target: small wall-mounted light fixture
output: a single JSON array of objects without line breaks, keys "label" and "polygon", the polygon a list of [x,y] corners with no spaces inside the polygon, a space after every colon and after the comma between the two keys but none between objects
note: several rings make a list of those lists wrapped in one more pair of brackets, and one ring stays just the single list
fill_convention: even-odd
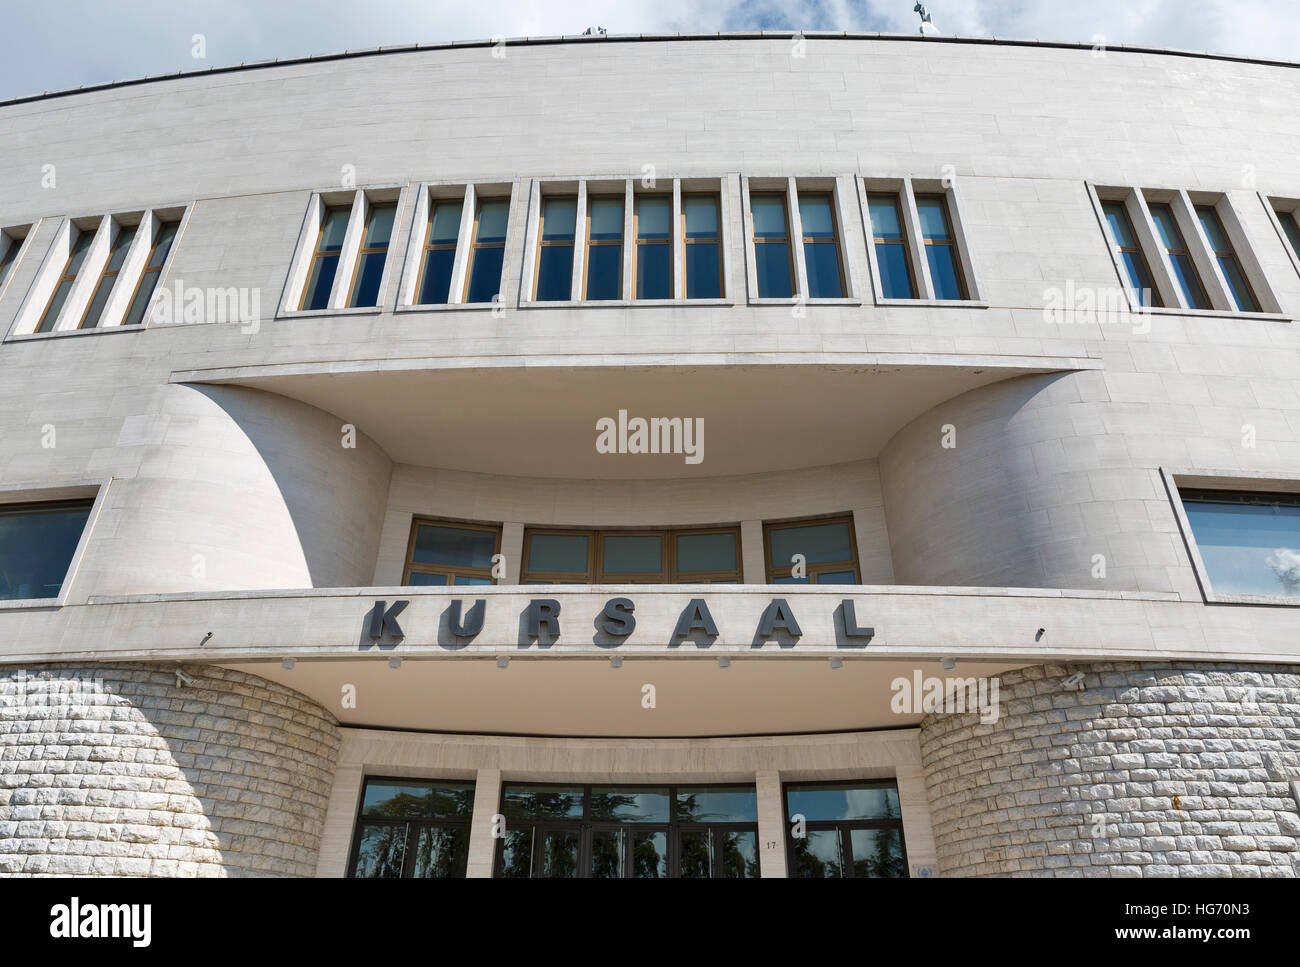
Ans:
[{"label": "small wall-mounted light fixture", "polygon": [[1037,631],[1035,635],[1035,641],[1039,641],[1042,639],[1046,632],[1045,628],[1040,627]]},{"label": "small wall-mounted light fixture", "polygon": [[282,659],[281,668],[287,671],[294,669],[295,663],[295,658],[287,657]]},{"label": "small wall-mounted light fixture", "polygon": [[193,686],[196,680],[184,672],[180,666],[177,666],[175,670],[176,686],[178,688],[189,686]]},{"label": "small wall-mounted light fixture", "polygon": [[389,658],[388,663],[388,667],[395,670],[400,669],[402,665],[402,658],[399,656],[394,656]]},{"label": "small wall-mounted light fixture", "polygon": [[623,663],[622,655],[614,655],[610,657],[609,665],[613,669],[618,669],[622,667]]},{"label": "small wall-mounted light fixture", "polygon": [[510,661],[509,657],[505,656],[499,656],[496,660],[496,667],[499,669],[505,669],[509,667]]},{"label": "small wall-mounted light fixture", "polygon": [[725,656],[722,656],[717,659],[717,664],[720,669],[726,669],[730,667],[731,661],[729,657]]},{"label": "small wall-mounted light fixture", "polygon": [[956,666],[956,659],[949,657],[942,660],[942,668],[946,671],[954,670]]},{"label": "small wall-mounted light fixture", "polygon": [[843,660],[838,657],[831,657],[829,661],[830,667],[833,670],[838,670],[843,668]]},{"label": "small wall-mounted light fixture", "polygon": [[205,636],[200,643],[200,647],[206,644],[213,636],[213,632],[208,631]]}]

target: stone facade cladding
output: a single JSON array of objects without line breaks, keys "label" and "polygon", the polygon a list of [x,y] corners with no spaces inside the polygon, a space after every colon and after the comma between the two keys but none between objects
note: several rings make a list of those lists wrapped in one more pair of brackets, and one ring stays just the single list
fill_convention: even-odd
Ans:
[{"label": "stone facade cladding", "polygon": [[[1300,817],[1292,783],[1300,778],[1300,667],[1198,663],[1098,663],[1031,667],[1000,676],[1000,718],[985,726],[974,713],[930,714],[922,722],[920,742],[931,804],[940,872],[945,875],[1125,876],[1129,877],[1246,876],[1300,876]],[[1082,683],[1065,684],[1075,673],[1083,673]]]},{"label": "stone facade cladding", "polygon": [[336,720],[324,709],[296,692],[254,676],[214,666],[184,665],[194,684],[179,687],[174,665],[69,663],[0,670],[0,875],[129,875],[178,876],[313,875],[340,741]]}]

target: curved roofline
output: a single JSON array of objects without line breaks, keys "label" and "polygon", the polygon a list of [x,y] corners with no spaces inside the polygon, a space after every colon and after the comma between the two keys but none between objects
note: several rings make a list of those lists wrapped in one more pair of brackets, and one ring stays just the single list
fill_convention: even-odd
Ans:
[{"label": "curved roofline", "polygon": [[[491,47],[501,43],[507,46],[539,46],[575,43],[634,43],[643,42],[784,39],[800,36],[810,39],[899,41],[946,44],[996,45],[1078,50],[1092,50],[1093,43],[990,37],[934,36],[875,32],[764,30],[711,33],[659,33],[603,35],[566,35],[457,41],[381,47],[244,63],[128,79],[0,100],[1,107],[157,82],[269,68],[408,52]],[[1126,53],[1142,53],[1291,68],[1300,67],[1300,62],[1177,49],[1107,43],[1104,50]]]}]

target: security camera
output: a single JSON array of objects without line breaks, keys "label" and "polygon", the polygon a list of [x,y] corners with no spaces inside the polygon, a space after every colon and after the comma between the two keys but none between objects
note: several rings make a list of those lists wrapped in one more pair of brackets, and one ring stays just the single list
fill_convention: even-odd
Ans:
[{"label": "security camera", "polygon": [[1066,689],[1071,689],[1082,690],[1082,683],[1085,677],[1084,673],[1080,672],[1074,674],[1063,680],[1062,687]]},{"label": "security camera", "polygon": [[176,687],[194,686],[196,680],[188,675],[179,667],[175,668],[176,683]]}]

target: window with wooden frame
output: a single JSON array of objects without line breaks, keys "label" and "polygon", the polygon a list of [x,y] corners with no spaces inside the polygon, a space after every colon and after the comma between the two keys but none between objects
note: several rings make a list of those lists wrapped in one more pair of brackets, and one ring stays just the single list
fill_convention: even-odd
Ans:
[{"label": "window with wooden frame", "polygon": [[719,195],[715,193],[691,193],[681,196],[682,211],[681,215],[684,273],[683,294],[686,299],[716,299],[722,297],[724,272]]},{"label": "window with wooden frame", "polygon": [[102,269],[90,299],[83,314],[78,328],[85,329],[98,327],[110,295],[116,283],[138,227],[113,224],[115,236],[111,242],[109,256]]},{"label": "window with wooden frame", "polygon": [[473,225],[463,301],[470,304],[492,302],[499,294],[505,249],[510,202],[509,198],[478,198],[476,206],[475,220]]},{"label": "window with wooden frame", "polygon": [[789,236],[786,193],[782,191],[751,192],[750,204],[753,227],[754,254],[758,297],[763,298],[790,298],[795,294],[794,279],[795,273],[793,256]]},{"label": "window with wooden frame", "polygon": [[738,526],[669,530],[600,530],[545,528],[528,528],[524,536],[522,584],[590,584],[613,583],[690,584],[741,583],[740,531]]},{"label": "window with wooden frame", "polygon": [[1140,306],[1160,306],[1162,302],[1153,284],[1150,268],[1136,235],[1124,201],[1118,200],[1109,200],[1102,203],[1103,212],[1119,262],[1123,268],[1125,279],[1134,300]]},{"label": "window with wooden frame", "polygon": [[635,198],[633,235],[635,239],[636,249],[634,262],[635,280],[634,294],[636,299],[671,299],[673,291],[673,242],[671,229],[673,200],[671,194],[637,194]]},{"label": "window with wooden frame", "polygon": [[348,304],[349,308],[377,306],[381,295],[380,288],[384,273],[397,207],[395,203],[382,203],[376,204],[367,202],[368,211],[363,239],[357,256]]},{"label": "window with wooden frame", "polygon": [[487,585],[495,583],[492,573],[493,559],[500,551],[501,529],[499,525],[471,523],[414,518],[406,556],[403,584],[412,586]]},{"label": "window with wooden frame", "polygon": [[534,283],[534,297],[536,301],[569,301],[572,297],[573,265],[576,230],[577,196],[549,196],[542,199],[538,233],[538,250],[536,276]]},{"label": "window with wooden frame", "polygon": [[35,331],[41,333],[53,331],[65,303],[76,281],[88,251],[96,233],[96,229],[82,229],[72,226],[69,230],[74,234],[69,243],[69,255],[57,279],[52,293]]},{"label": "window with wooden frame", "polygon": [[1151,202],[1148,207],[1166,257],[1189,308],[1208,309],[1210,305],[1191,252],[1177,223],[1170,204]]},{"label": "window with wooden frame", "polygon": [[323,212],[307,278],[299,308],[303,310],[319,310],[327,308],[342,251],[351,209],[351,205],[327,206]]},{"label": "window with wooden frame", "polygon": [[145,265],[124,318],[124,325],[138,325],[144,322],[145,314],[171,250],[180,224],[174,221],[159,221],[155,220],[153,239]]},{"label": "window with wooden frame", "polygon": [[583,269],[583,300],[588,301],[614,301],[622,298],[622,282],[624,215],[624,197],[620,195],[588,195],[586,217],[586,248]]},{"label": "window with wooden frame", "polygon": [[908,239],[898,193],[870,192],[867,197],[875,259],[878,270],[879,282],[883,297],[890,299],[913,299],[919,296],[912,271]]},{"label": "window with wooden frame", "polygon": [[417,305],[440,305],[449,303],[450,292],[463,209],[462,199],[440,198],[431,202],[428,230],[424,246],[417,289]]},{"label": "window with wooden frame", "polygon": [[842,298],[846,291],[833,193],[818,191],[800,191],[798,195],[803,248],[809,298]]},{"label": "window with wooden frame", "polygon": [[960,260],[946,198],[943,194],[917,194],[916,201],[922,239],[936,298],[942,300],[964,300],[968,298],[964,272]]},{"label": "window with wooden frame", "polygon": [[1218,265],[1236,308],[1243,312],[1259,312],[1259,304],[1242,268],[1235,251],[1225,232],[1223,224],[1213,205],[1204,204],[1195,206],[1195,210],[1208,243],[1210,251]]},{"label": "window with wooden frame", "polygon": [[[764,523],[764,536],[767,581],[771,584],[858,584],[860,579],[852,515],[835,517]],[[796,576],[797,568],[802,576]]]}]

